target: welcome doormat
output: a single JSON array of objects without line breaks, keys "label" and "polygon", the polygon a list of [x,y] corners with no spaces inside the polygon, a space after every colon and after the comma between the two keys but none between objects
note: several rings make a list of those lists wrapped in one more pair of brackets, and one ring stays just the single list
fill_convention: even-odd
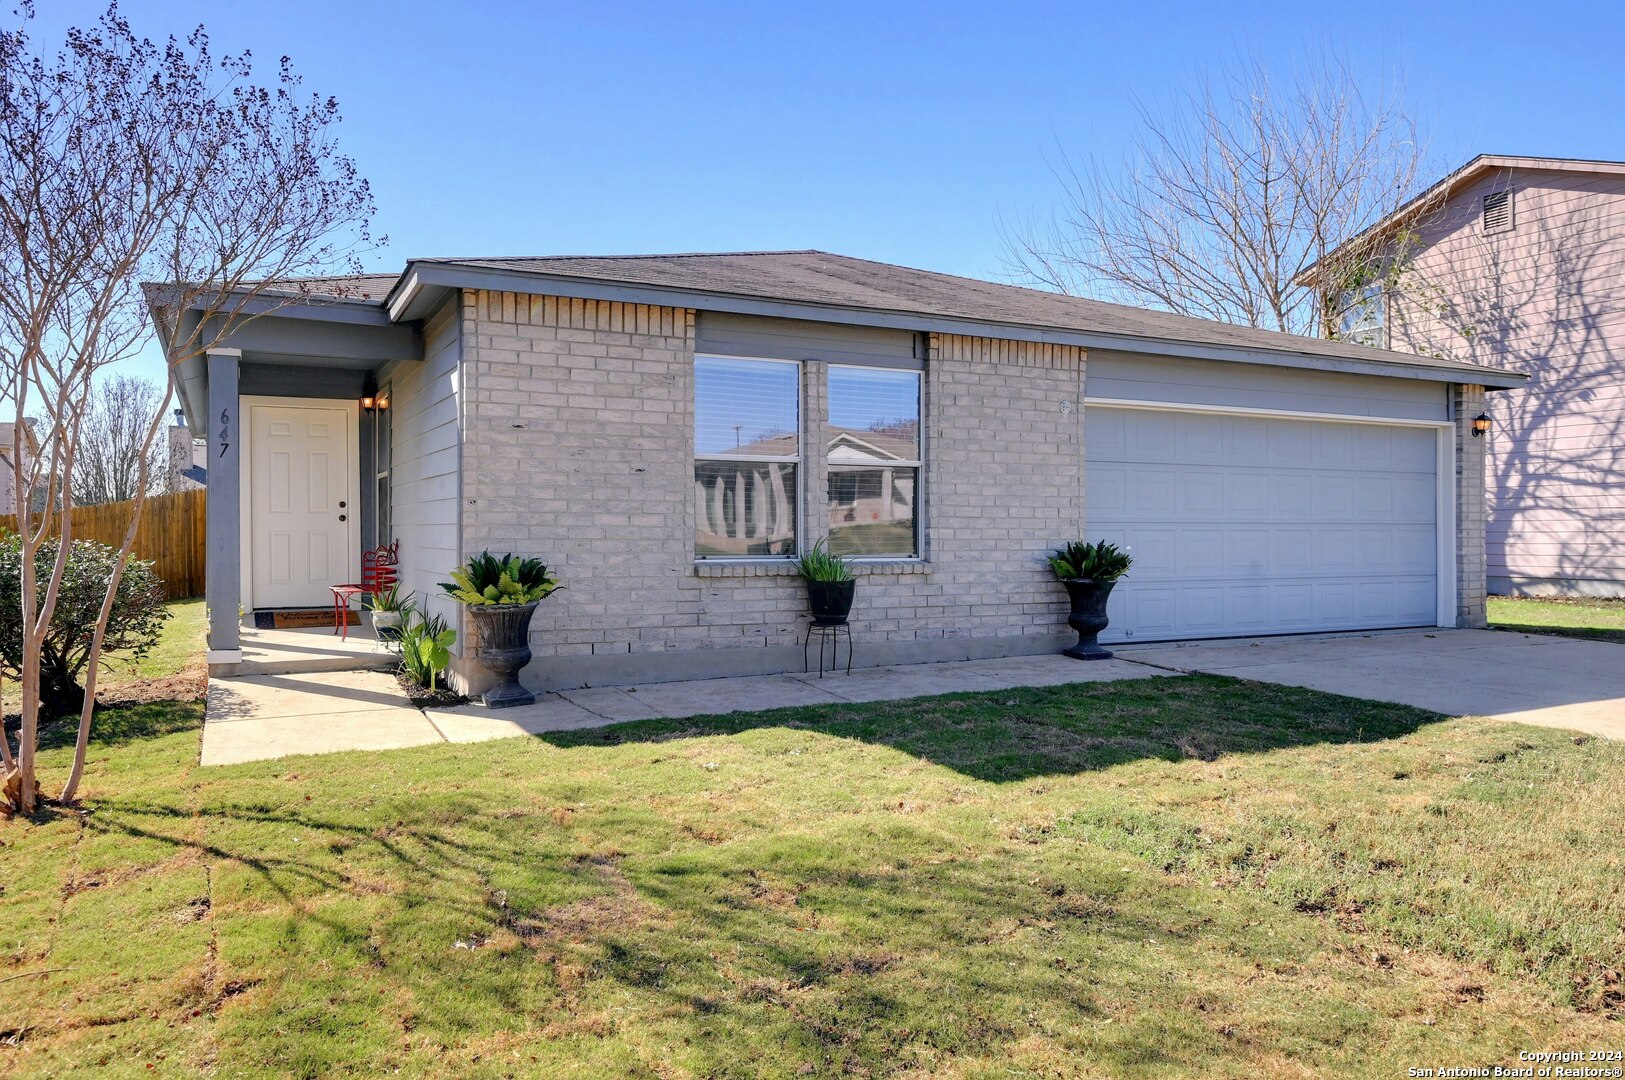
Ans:
[{"label": "welcome doormat", "polygon": [[[337,626],[334,611],[330,608],[255,610],[254,622],[256,629],[293,629],[319,627],[333,628]],[[345,612],[349,626],[360,626],[359,612],[352,611]]]}]

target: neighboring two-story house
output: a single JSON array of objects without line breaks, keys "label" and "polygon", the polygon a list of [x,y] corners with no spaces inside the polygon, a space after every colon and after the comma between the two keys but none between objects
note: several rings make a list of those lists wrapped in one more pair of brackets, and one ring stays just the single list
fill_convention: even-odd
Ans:
[{"label": "neighboring two-story house", "polygon": [[[1337,253],[1347,287],[1340,292],[1337,336],[1381,348],[1431,355],[1529,373],[1530,382],[1489,402],[1487,568],[1491,593],[1625,596],[1625,163],[1484,155],[1469,162]],[[1363,252],[1367,273],[1348,274],[1349,252]],[[1329,294],[1339,292],[1336,282],[1320,281]]]}]

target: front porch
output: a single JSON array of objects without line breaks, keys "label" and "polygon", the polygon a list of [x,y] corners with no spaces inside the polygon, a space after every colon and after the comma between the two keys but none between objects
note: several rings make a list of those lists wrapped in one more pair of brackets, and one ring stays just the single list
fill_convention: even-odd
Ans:
[{"label": "front porch", "polygon": [[280,306],[238,326],[199,355],[176,362],[173,374],[190,424],[206,436],[208,664],[211,677],[380,669],[395,666],[365,625],[351,627],[347,641],[332,633],[332,623],[307,629],[255,629],[253,614],[270,609],[331,610],[331,586],[361,580],[361,551],[394,539],[390,517],[390,428],[387,407],[389,380],[422,365],[422,340],[418,324],[392,324],[381,307],[340,299],[326,304]]},{"label": "front porch", "polygon": [[393,670],[399,663],[399,655],[377,640],[369,625],[351,626],[346,638],[336,634],[331,628],[257,629],[252,617],[239,621],[239,659],[216,662],[212,648],[208,672],[211,678]]}]

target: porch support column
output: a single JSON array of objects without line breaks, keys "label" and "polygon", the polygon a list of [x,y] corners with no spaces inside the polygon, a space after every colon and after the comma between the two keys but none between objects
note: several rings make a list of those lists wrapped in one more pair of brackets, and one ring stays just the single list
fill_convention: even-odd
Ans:
[{"label": "porch support column", "polygon": [[240,349],[209,349],[206,355],[208,386],[208,412],[205,425],[208,453],[206,511],[207,548],[205,593],[208,621],[209,664],[228,664],[241,662],[239,606],[241,602],[241,499],[239,395]]}]

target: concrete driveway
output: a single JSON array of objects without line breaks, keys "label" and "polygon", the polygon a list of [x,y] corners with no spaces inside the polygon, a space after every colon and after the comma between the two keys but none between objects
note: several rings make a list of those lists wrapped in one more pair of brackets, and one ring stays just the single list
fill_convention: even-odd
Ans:
[{"label": "concrete driveway", "polygon": [[1114,647],[1120,658],[1177,671],[1216,674],[1294,685],[1351,696],[1406,704],[1453,716],[1473,715],[1583,731],[1612,738],[1625,738],[1625,645],[1560,637],[1480,630],[1430,630],[1353,635],[1257,639]]}]

